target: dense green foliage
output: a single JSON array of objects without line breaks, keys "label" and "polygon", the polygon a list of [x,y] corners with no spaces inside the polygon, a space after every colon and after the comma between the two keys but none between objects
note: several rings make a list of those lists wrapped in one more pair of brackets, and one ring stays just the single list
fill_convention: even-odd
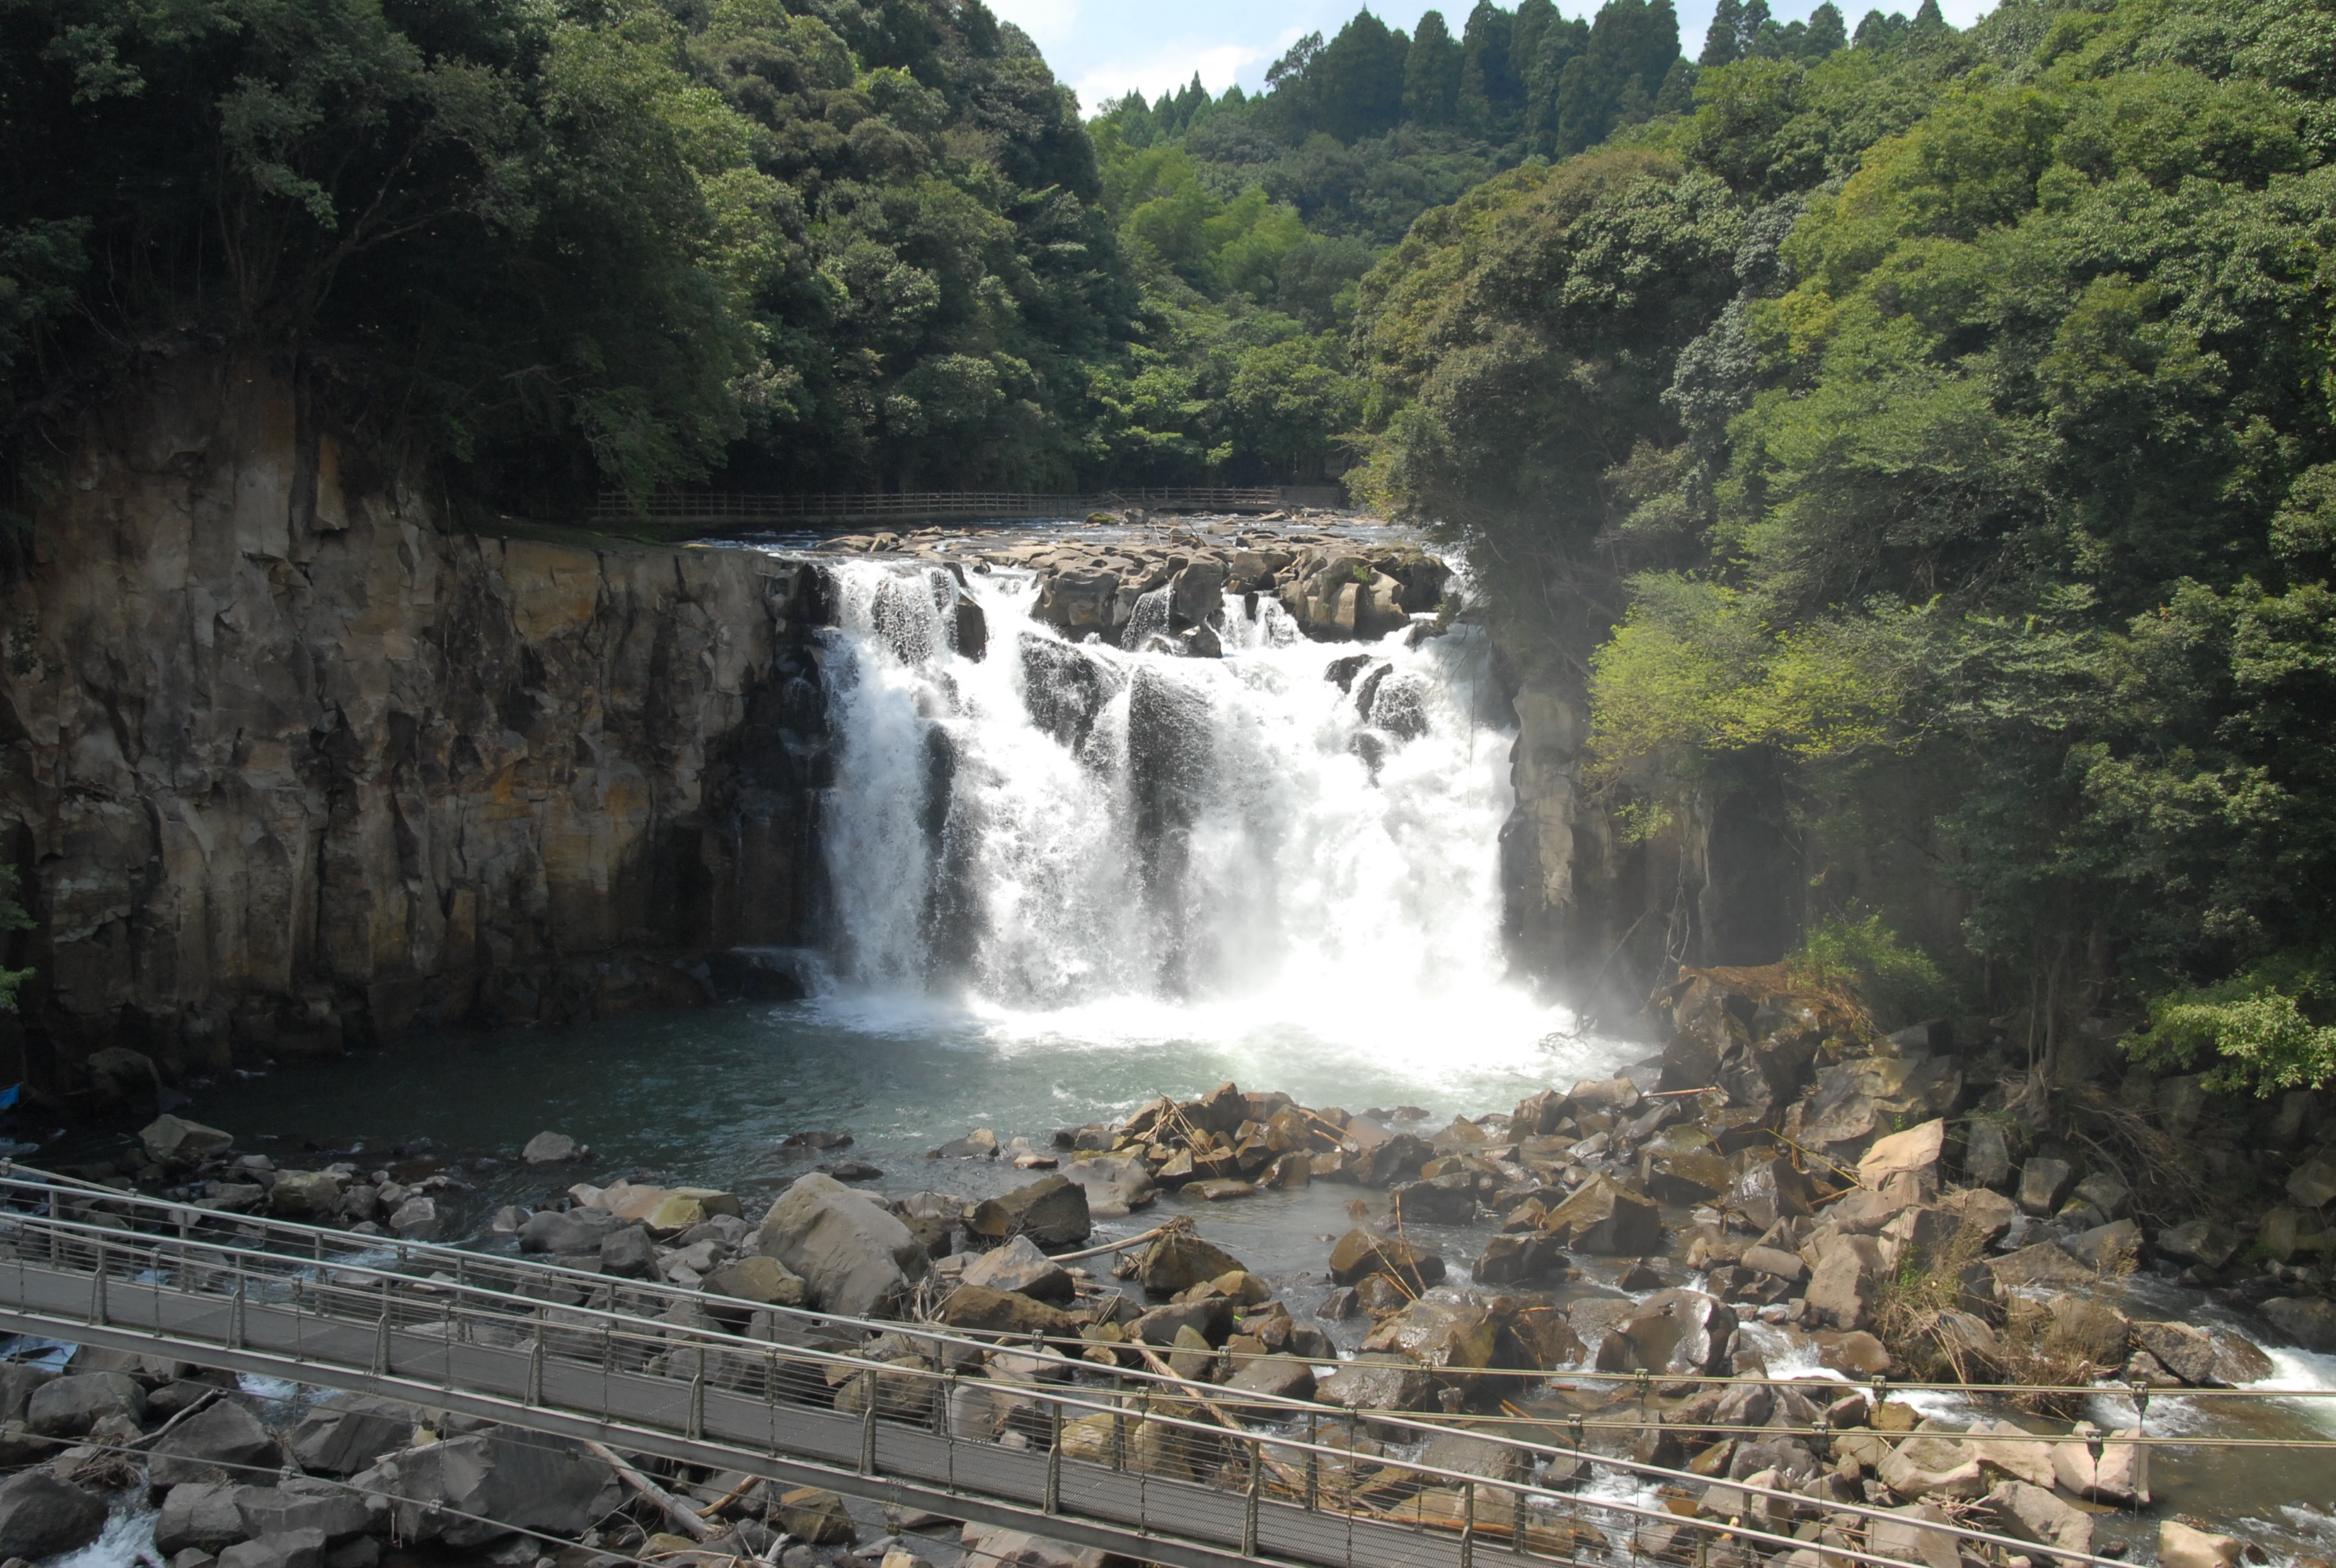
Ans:
[{"label": "dense green foliage", "polygon": [[1739,57],[1708,49],[1694,114],[1554,168],[1521,167],[1424,219],[1366,284],[1358,337],[1370,375],[1368,486],[1468,539],[1510,617],[1538,623],[1557,664],[1588,670],[1597,776],[1626,823],[1656,833],[1691,803],[1782,789],[1815,913],[1856,896],[1930,940],[1991,1008],[2025,1007],[2048,1041],[2088,1008],[2156,1009],[2138,1049],[2160,1066],[2218,1050],[2231,1078],[2270,1089],[2327,1076],[2336,787],[2326,715],[2336,710],[2336,434],[2331,302],[2336,285],[2336,12],[2323,0],[2014,0],[1961,35],[1926,13],[1815,61],[1738,35]]},{"label": "dense green foliage", "polygon": [[190,333],[295,365],[353,421],[422,451],[453,455],[484,488],[513,499],[611,482],[638,488],[728,462],[764,482],[1066,478],[1085,460],[1091,365],[1124,348],[1134,311],[1075,104],[1026,41],[972,0],[678,0],[667,8],[639,0],[20,0],[0,11],[0,126],[15,168],[0,202],[0,410],[18,439],[169,332]]}]

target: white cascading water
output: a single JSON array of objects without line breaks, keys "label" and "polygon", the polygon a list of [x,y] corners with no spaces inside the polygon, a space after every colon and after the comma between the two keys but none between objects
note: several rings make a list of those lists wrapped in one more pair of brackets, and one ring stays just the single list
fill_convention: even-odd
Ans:
[{"label": "white cascading water", "polygon": [[1303,1037],[1351,1048],[1448,1052],[1453,1068],[1523,1065],[1571,1018],[1505,980],[1496,837],[1510,810],[1509,735],[1487,724],[1489,646],[1465,625],[1436,638],[1397,632],[1372,645],[1309,642],[1274,601],[1226,598],[1222,659],[1071,643],[1030,618],[1031,578],[1006,570],[968,579],[988,620],[988,655],[976,661],[953,648],[955,582],[940,569],[854,561],[835,569],[842,603],[825,667],[840,765],[824,826],[844,982],[861,998],[931,998],[971,1011],[1000,1037],[1224,1039]]}]

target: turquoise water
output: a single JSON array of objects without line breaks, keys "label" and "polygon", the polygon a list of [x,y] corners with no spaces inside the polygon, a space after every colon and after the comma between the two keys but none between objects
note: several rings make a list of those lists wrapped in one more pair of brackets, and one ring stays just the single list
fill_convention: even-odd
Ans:
[{"label": "turquoise water", "polygon": [[[922,1157],[977,1125],[1046,1148],[1056,1130],[1120,1116],[1159,1093],[1189,1097],[1230,1078],[1245,1088],[1285,1090],[1309,1105],[1427,1109],[1436,1120],[1508,1108],[1528,1093],[1604,1073],[1644,1048],[1593,1038],[1486,1046],[1450,1038],[1358,1052],[1281,1024],[1243,1031],[1236,1020],[1215,1019],[1222,1033],[1132,1027],[1115,1036],[939,1006],[841,997],[777,1007],[741,1005],[544,1030],[433,1036],[378,1055],[279,1066],[200,1089],[185,1114],[235,1133],[240,1146],[292,1167],[350,1157],[362,1164],[462,1162],[458,1174],[478,1189],[453,1204],[456,1225],[475,1230],[502,1202],[533,1203],[570,1181],[627,1175],[713,1185],[766,1199],[825,1155],[780,1147],[789,1134],[819,1129],[852,1135],[850,1156],[879,1166],[888,1193],[935,1188],[979,1197],[1034,1177],[998,1164]],[[1260,1268],[1320,1269],[1317,1234],[1348,1223],[1341,1210],[1357,1191],[1329,1188],[1207,1207],[1208,1225],[1246,1237]],[[591,1144],[598,1159],[589,1166],[522,1169],[515,1156],[529,1136],[549,1128]],[[1105,1227],[1124,1233],[1149,1222],[1141,1216]]]}]

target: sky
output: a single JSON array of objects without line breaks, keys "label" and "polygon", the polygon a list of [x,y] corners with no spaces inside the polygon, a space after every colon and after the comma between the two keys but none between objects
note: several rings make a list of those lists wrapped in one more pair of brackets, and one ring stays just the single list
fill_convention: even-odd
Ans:
[{"label": "sky", "polygon": [[[1297,39],[1317,29],[1330,36],[1358,9],[1358,0],[1181,0],[1163,5],[1144,0],[988,0],[995,14],[1019,25],[1037,43],[1059,79],[1075,88],[1085,111],[1139,86],[1152,97],[1189,82],[1196,72],[1213,93],[1236,82],[1252,92],[1262,85],[1265,69]],[[1416,0],[1389,0],[1371,7],[1389,25],[1408,31],[1426,9],[1441,8],[1456,34],[1473,0],[1445,0],[1439,7]],[[1679,0],[1683,49],[1690,57],[1698,53],[1713,8],[1713,0]],[[1948,20],[1964,26],[1991,7],[1991,0],[1941,0]],[[1874,5],[1911,14],[1920,0],[1847,0],[1842,5],[1850,27]],[[1781,22],[1804,18],[1819,0],[1772,0],[1772,10]],[[1568,15],[1594,14],[1594,0],[1560,0],[1560,11]]]}]

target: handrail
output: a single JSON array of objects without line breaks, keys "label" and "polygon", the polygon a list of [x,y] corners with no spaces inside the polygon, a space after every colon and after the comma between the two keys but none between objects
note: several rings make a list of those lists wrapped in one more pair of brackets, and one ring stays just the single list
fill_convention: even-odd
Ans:
[{"label": "handrail", "polygon": [[[1259,1505],[1285,1506],[1264,1477],[1288,1482],[1291,1462],[1306,1466],[1308,1513],[1316,1512],[1315,1479],[1324,1459],[1336,1467],[1355,1451],[1316,1441],[1322,1407],[1115,1369],[1105,1388],[1048,1388],[1046,1377],[1104,1376],[1103,1370],[1037,1344],[905,1323],[847,1320],[733,1301],[727,1309],[770,1312],[773,1332],[786,1324],[891,1335],[930,1348],[938,1368],[909,1367],[859,1352],[743,1337],[671,1317],[672,1304],[720,1305],[723,1300],[667,1285],[624,1281],[529,1260],[493,1258],[429,1242],[366,1242],[366,1254],[354,1257],[347,1233],[268,1217],[245,1216],[0,1166],[0,1195],[44,1201],[45,1211],[0,1208],[0,1242],[15,1242],[18,1309],[24,1308],[30,1266],[89,1280],[89,1325],[107,1324],[109,1286],[118,1266],[125,1276],[123,1300],[137,1300],[151,1287],[158,1341],[213,1349],[213,1340],[161,1336],[166,1281],[179,1296],[220,1303],[232,1276],[230,1326],[250,1310],[283,1311],[268,1290],[287,1290],[293,1320],[375,1331],[367,1362],[375,1379],[393,1371],[394,1339],[443,1324],[443,1339],[422,1335],[444,1354],[450,1389],[456,1345],[476,1346],[478,1330],[511,1336],[501,1349],[529,1357],[530,1407],[543,1398],[545,1362],[589,1366],[569,1353],[587,1344],[599,1348],[604,1407],[615,1376],[670,1388],[675,1355],[691,1367],[690,1440],[703,1438],[710,1364],[717,1391],[758,1364],[775,1424],[783,1378],[817,1369],[815,1392],[862,1381],[866,1427],[863,1470],[872,1463],[878,1422],[897,1422],[900,1406],[948,1412],[956,1388],[1001,1388],[1047,1409],[1050,1433],[1092,1417],[1109,1417],[1117,1445],[1129,1421],[1200,1453],[1228,1443],[1246,1455],[1251,1500],[1242,1549],[1253,1556]],[[1410,1443],[1455,1433],[1516,1453],[1520,1466],[1546,1456],[1570,1456],[1663,1485],[1705,1486],[1710,1479],[1672,1468],[1589,1453],[1579,1442],[1527,1441],[1480,1425],[1376,1411],[1342,1418]],[[1519,1551],[1534,1527],[1554,1532],[1561,1524],[1527,1521],[1528,1499],[1552,1500],[1530,1482],[1474,1475],[1406,1458],[1388,1462],[1419,1487],[1454,1483],[1467,1501],[1463,1562],[1480,1487],[1514,1503]],[[1745,1524],[1684,1519],[1666,1509],[1605,1498],[1575,1502],[1574,1526],[1581,1510],[1796,1549],[1806,1543]],[[1816,1506],[1827,1514],[1906,1524],[1903,1515],[1830,1497],[1820,1504],[1787,1489],[1724,1481],[1735,1493],[1792,1511]],[[176,1233],[155,1234],[66,1213],[67,1204],[112,1204],[165,1222]],[[1027,1356],[1033,1379],[962,1378],[953,1368],[978,1355]],[[1921,1526],[1989,1545],[2032,1552],[2035,1544],[1965,1526],[1925,1524]],[[475,1275],[505,1276],[515,1286],[583,1288],[580,1300],[559,1301],[481,1281]],[[1217,1407],[1235,1407],[1251,1420],[1307,1421],[1307,1435],[1245,1428],[1218,1414]],[[1887,1565],[1896,1561],[1846,1545],[1825,1545],[1826,1554]],[[304,1363],[303,1378],[331,1384],[336,1363]],[[895,1398],[885,1379],[928,1389],[923,1399]],[[1049,1440],[1050,1476],[1059,1472],[1064,1446],[1057,1436]],[[666,1316],[618,1310],[635,1300],[645,1307],[667,1302]],[[6,1296],[5,1269],[0,1269],[0,1317],[16,1317]],[[250,1232],[238,1242],[195,1233],[214,1229]],[[420,1307],[426,1315],[401,1326],[399,1305]],[[2051,1547],[2051,1555],[2092,1563],[2108,1561]],[[1385,1513],[1357,1514],[1351,1498],[1343,1516],[1384,1521]],[[757,1456],[743,1449],[735,1467],[752,1471]],[[287,1251],[243,1244],[275,1239]],[[426,1278],[407,1271],[443,1264]],[[1194,1550],[1225,1550],[1225,1541]]]},{"label": "handrail", "polygon": [[[362,1260],[387,1254],[439,1258],[443,1267],[488,1266],[556,1274],[588,1289],[617,1288],[662,1296],[667,1307],[677,1302],[706,1303],[706,1292],[653,1279],[629,1279],[568,1268],[541,1254],[512,1256],[482,1252],[453,1243],[400,1238],[361,1237],[277,1216],[209,1208],[196,1201],[162,1199],[79,1178],[50,1174],[0,1158],[0,1195],[13,1189],[71,1188],[96,1200],[131,1204],[165,1215],[175,1224],[180,1210],[236,1227],[266,1229],[307,1250],[319,1236],[353,1249],[345,1267],[376,1267]],[[2008,1391],[2005,1384],[1888,1378],[1861,1382],[1808,1374],[1792,1377],[1680,1375],[1665,1381],[1849,1393],[2000,1395]],[[1638,1387],[1646,1378],[1634,1370],[1475,1368],[1474,1375],[1494,1378],[1507,1374],[1541,1380]],[[2175,1390],[2151,1389],[2147,1397],[2190,1399],[2336,1398],[2336,1390],[2185,1388]],[[756,1308],[809,1326],[842,1326],[870,1334],[900,1331],[900,1320],[868,1319],[756,1303]],[[2025,1395],[2131,1397],[2131,1385],[2111,1381],[2066,1385],[2020,1384],[2016,1391]],[[995,1349],[1008,1337],[918,1323],[919,1330],[966,1349]],[[1327,1371],[1348,1364],[1339,1358],[1301,1358],[1289,1352],[1272,1352],[1275,1361],[1296,1359]],[[1157,1374],[1124,1368],[1122,1377],[1158,1382]],[[1612,1427],[1665,1426],[1676,1430],[1698,1430],[1670,1423],[1616,1423]],[[1502,1417],[1469,1417],[1471,1430]],[[1057,1355],[1066,1366],[1093,1366]],[[1538,1426],[1541,1417],[1517,1418]]]}]

